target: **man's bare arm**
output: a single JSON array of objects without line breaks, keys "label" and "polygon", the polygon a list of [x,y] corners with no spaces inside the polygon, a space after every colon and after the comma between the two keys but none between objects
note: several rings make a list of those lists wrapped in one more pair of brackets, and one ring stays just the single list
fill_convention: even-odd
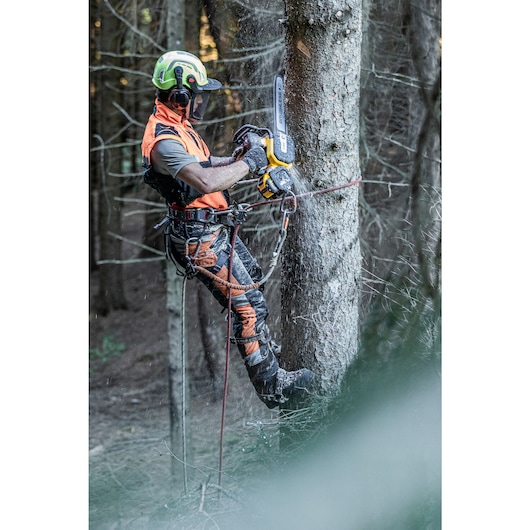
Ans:
[{"label": "man's bare arm", "polygon": [[212,167],[204,167],[197,163],[192,163],[185,166],[178,172],[178,178],[190,185],[200,193],[206,194],[225,190],[249,174],[249,167],[244,161],[238,161],[230,164]]},{"label": "man's bare arm", "polygon": [[233,157],[232,156],[224,157],[210,156],[210,161],[213,167],[216,167],[228,165],[234,162],[235,161]]}]

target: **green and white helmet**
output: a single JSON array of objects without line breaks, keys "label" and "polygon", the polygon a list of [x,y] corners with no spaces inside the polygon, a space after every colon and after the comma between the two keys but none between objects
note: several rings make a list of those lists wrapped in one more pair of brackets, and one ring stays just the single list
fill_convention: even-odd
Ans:
[{"label": "green and white helmet", "polygon": [[[219,89],[223,86],[218,80],[208,78],[205,67],[201,61],[193,54],[183,51],[170,51],[161,56],[156,63],[152,79],[153,84],[159,89],[166,91],[176,86],[179,88],[188,88],[194,93]],[[181,79],[176,78],[178,72]]]}]

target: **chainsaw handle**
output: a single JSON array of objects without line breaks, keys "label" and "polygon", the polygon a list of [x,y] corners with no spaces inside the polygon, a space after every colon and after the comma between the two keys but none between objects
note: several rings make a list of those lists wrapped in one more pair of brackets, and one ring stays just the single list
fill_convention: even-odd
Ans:
[{"label": "chainsaw handle", "polygon": [[262,137],[272,136],[272,132],[267,128],[260,128],[250,124],[246,124],[239,128],[234,134],[232,142],[239,145],[243,145],[245,141],[245,137],[250,133],[254,133]]}]

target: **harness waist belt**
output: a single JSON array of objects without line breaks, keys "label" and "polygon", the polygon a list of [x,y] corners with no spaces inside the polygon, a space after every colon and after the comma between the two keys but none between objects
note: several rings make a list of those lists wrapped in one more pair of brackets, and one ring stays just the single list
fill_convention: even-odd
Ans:
[{"label": "harness waist belt", "polygon": [[174,220],[185,222],[198,222],[218,224],[230,224],[228,220],[227,214],[219,214],[212,209],[175,209],[172,205],[171,210]]},{"label": "harness waist belt", "polygon": [[174,218],[180,221],[189,221],[210,222],[214,222],[216,217],[211,211],[203,209],[187,209],[183,210],[173,210]]}]

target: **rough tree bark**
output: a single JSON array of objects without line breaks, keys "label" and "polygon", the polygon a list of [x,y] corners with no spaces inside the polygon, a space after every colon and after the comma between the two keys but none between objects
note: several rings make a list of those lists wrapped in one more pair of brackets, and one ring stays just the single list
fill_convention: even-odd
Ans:
[{"label": "rough tree bark", "polygon": [[[288,368],[309,367],[316,372],[322,391],[328,395],[337,392],[344,374],[356,355],[358,347],[358,310],[361,261],[358,228],[358,185],[301,200],[291,222],[283,256],[282,315],[282,356]],[[286,5],[286,103],[289,127],[297,147],[297,166],[301,175],[297,191],[316,190],[344,184],[360,177],[358,146],[359,138],[358,108],[360,84],[362,2],[358,0],[287,0]]]}]

